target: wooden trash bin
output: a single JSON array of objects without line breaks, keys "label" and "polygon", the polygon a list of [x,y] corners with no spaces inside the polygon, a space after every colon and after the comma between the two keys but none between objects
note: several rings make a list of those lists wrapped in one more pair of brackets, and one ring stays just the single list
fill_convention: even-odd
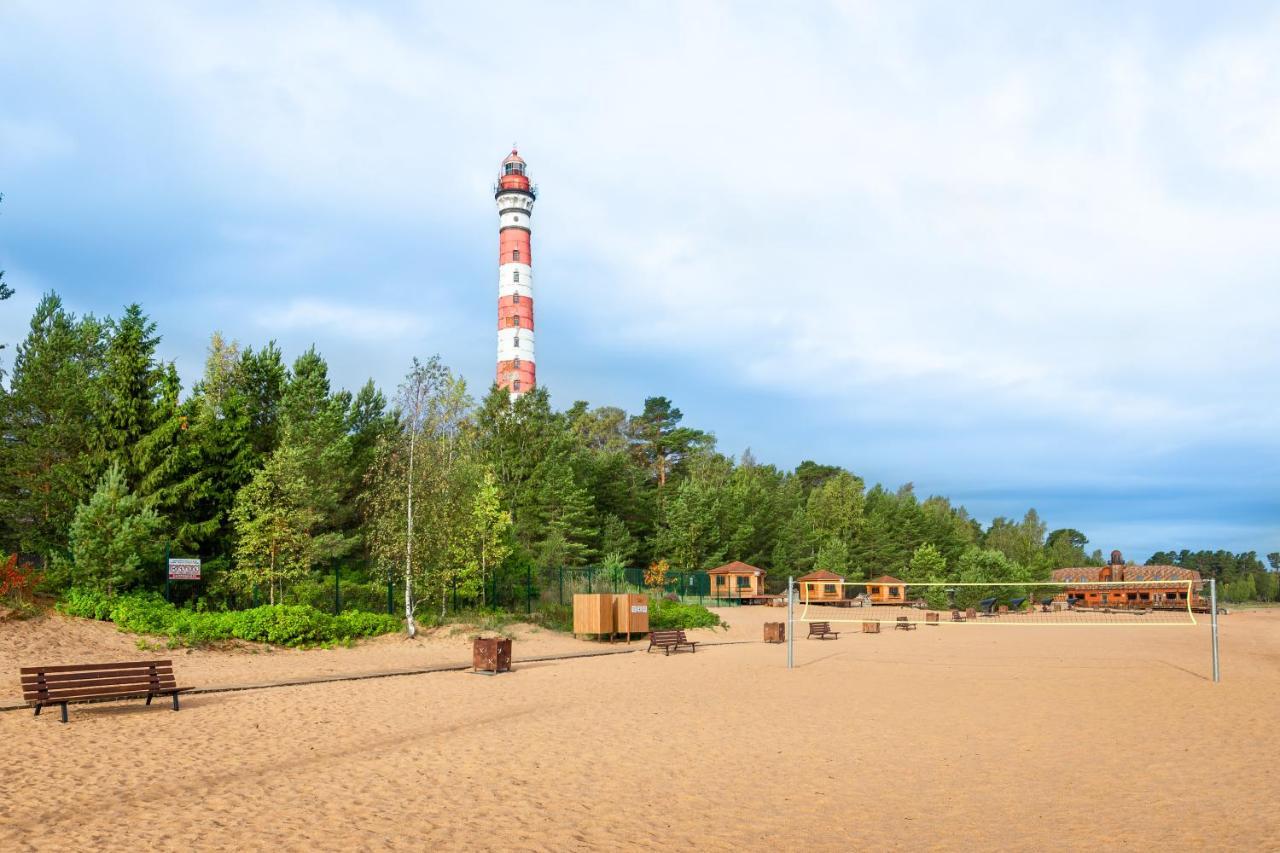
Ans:
[{"label": "wooden trash bin", "polygon": [[473,641],[473,672],[482,672],[493,674],[511,671],[511,658],[512,640],[503,638],[478,638]]},{"label": "wooden trash bin", "polygon": [[940,620],[940,614],[935,611],[927,611],[925,614],[925,620],[926,624],[938,625]]},{"label": "wooden trash bin", "polygon": [[977,613],[975,608],[971,607],[966,610],[966,616],[968,620],[973,620],[977,618]]},{"label": "wooden trash bin", "polygon": [[880,622],[868,622],[864,621],[862,624],[862,633],[880,633]]},{"label": "wooden trash bin", "polygon": [[629,643],[632,634],[643,634],[649,632],[648,601],[648,596],[644,594],[618,594],[613,596],[614,620],[614,632],[621,634],[626,634]]},{"label": "wooden trash bin", "polygon": [[779,622],[765,622],[763,629],[763,640],[767,643],[781,643],[785,642],[785,623]]},{"label": "wooden trash bin", "polygon": [[613,635],[615,623],[614,614],[614,596],[610,594],[575,594],[573,598],[573,632],[576,638],[577,634]]}]

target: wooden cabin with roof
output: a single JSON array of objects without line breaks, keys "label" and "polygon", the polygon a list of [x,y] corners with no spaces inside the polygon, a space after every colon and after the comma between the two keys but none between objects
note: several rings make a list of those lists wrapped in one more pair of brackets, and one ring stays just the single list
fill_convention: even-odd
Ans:
[{"label": "wooden cabin with roof", "polygon": [[755,603],[771,598],[764,590],[766,571],[740,561],[734,561],[707,571],[710,584],[710,595],[715,598],[736,599],[741,600],[745,603]]},{"label": "wooden cabin with roof", "polygon": [[[1051,579],[1065,587],[1054,599],[1071,606],[1134,609],[1185,609],[1205,606],[1199,596],[1201,577],[1198,571],[1170,565],[1150,565],[1142,566],[1125,563],[1120,551],[1113,549],[1109,564],[1099,567],[1070,567],[1052,570]],[[1113,586],[1094,586],[1100,582],[1110,582]],[[1072,582],[1082,585],[1073,587]]]},{"label": "wooden cabin with roof", "polygon": [[801,601],[805,601],[817,603],[824,602],[841,601],[845,599],[844,577],[826,570],[818,570],[798,578],[796,582]]},{"label": "wooden cabin with roof", "polygon": [[907,604],[906,593],[906,582],[888,575],[883,575],[866,583],[867,598],[872,605],[903,605]]}]

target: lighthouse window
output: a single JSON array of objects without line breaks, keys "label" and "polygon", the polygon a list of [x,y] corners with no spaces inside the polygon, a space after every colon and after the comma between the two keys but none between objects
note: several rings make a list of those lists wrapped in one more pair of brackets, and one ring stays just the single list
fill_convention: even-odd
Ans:
[{"label": "lighthouse window", "polygon": [[520,274],[518,270],[514,270],[513,273],[513,282],[520,282]]},{"label": "lighthouse window", "polygon": [[520,251],[516,248],[513,252],[513,262],[520,262]]},{"label": "lighthouse window", "polygon": [[520,302],[520,295],[518,292],[513,295],[513,302],[518,303]]},{"label": "lighthouse window", "polygon": [[514,368],[518,369],[520,366],[520,359],[518,356],[514,359],[513,366]]},{"label": "lighthouse window", "polygon": [[519,379],[515,379],[513,383],[513,390],[520,391],[521,383]]},{"label": "lighthouse window", "polygon": [[517,327],[521,326],[520,325],[520,318],[518,315],[513,317],[513,324]]}]

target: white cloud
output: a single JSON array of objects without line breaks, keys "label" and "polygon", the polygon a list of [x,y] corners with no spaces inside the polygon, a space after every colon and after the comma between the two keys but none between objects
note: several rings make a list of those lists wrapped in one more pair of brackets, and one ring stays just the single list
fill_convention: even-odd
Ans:
[{"label": "white cloud", "polygon": [[[1097,10],[983,16],[956,8],[854,3],[770,6],[676,2],[644,5],[429,5],[377,15],[357,5],[273,4],[252,10],[170,5],[135,11],[45,4],[27,10],[68,41],[90,38],[151,89],[189,155],[228,198],[334,209],[448,240],[493,225],[486,192],[507,141],[518,138],[544,191],[535,218],[540,310],[571,311],[593,347],[672,353],[714,381],[833,400],[853,417],[987,423],[1013,418],[1135,445],[1188,442],[1209,435],[1274,436],[1280,417],[1276,233],[1280,233],[1280,17],[1209,25]],[[394,307],[298,299],[264,313],[264,326],[325,329],[368,338],[416,333],[420,326]],[[310,234],[288,258],[311,256]]]},{"label": "white cloud", "polygon": [[255,314],[255,322],[270,333],[320,331],[331,337],[375,341],[402,338],[409,335],[422,335],[427,329],[427,324],[413,313],[366,306],[359,306],[313,298],[293,299],[284,306],[262,309]]}]

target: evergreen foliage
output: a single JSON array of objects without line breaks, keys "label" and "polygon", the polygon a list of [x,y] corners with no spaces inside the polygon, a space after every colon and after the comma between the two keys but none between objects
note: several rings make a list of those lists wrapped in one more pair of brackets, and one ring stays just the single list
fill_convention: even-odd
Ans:
[{"label": "evergreen foliage", "polygon": [[[0,395],[0,550],[38,555],[54,589],[76,581],[114,592],[161,578],[157,545],[204,559],[205,591],[214,596],[256,590],[273,602],[293,587],[311,595],[335,565],[364,563],[367,584],[399,584],[411,633],[419,613],[441,613],[457,597],[470,606],[491,606],[501,578],[528,574],[545,587],[561,568],[605,563],[606,578],[648,565],[647,575],[704,570],[734,559],[764,568],[773,592],[791,575],[826,568],[856,582],[888,573],[912,582],[969,580],[1015,588],[1061,567],[1102,564],[1102,556],[1079,529],[1049,529],[1034,509],[984,525],[946,497],[867,483],[853,471],[807,459],[790,471],[757,461],[749,449],[736,460],[718,450],[713,433],[685,424],[683,412],[668,397],[649,397],[638,414],[578,401],[558,412],[542,387],[515,398],[494,385],[476,405],[463,382],[437,359],[414,363],[392,402],[370,381],[353,393],[332,387],[326,360],[312,347],[287,365],[274,341],[256,349],[212,334],[203,372],[184,397],[175,365],[162,360],[159,329],[136,304],[108,321],[72,315],[52,293],[40,300]],[[1255,553],[1167,551],[1148,562],[1183,566],[1224,583],[1224,597],[1275,600],[1280,550],[1267,555],[1271,570]]]}]

